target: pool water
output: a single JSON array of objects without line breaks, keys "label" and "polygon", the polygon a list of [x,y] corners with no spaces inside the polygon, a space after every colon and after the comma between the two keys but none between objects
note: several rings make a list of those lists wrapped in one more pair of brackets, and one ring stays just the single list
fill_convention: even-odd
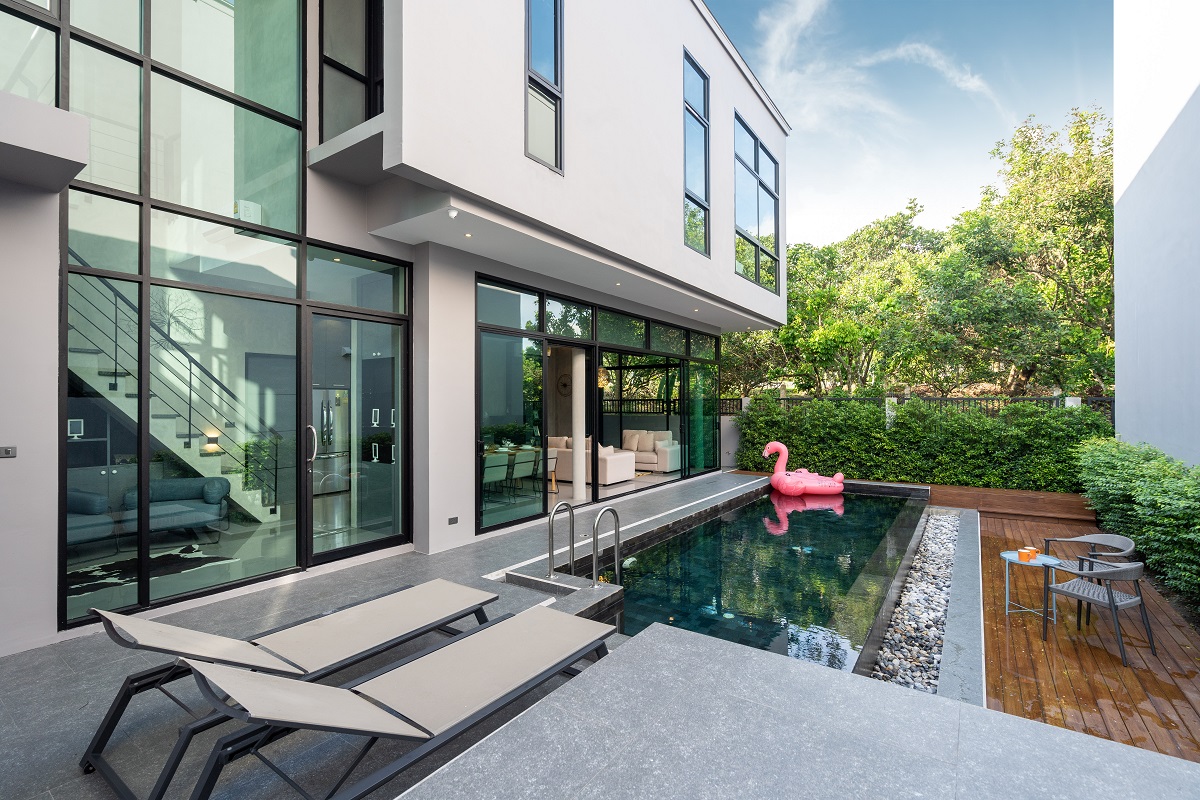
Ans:
[{"label": "pool water", "polygon": [[852,670],[905,554],[924,503],[903,498],[847,494],[836,498],[809,498],[807,502],[773,493],[623,559],[624,601],[620,632],[633,636],[655,621],[843,670]]}]

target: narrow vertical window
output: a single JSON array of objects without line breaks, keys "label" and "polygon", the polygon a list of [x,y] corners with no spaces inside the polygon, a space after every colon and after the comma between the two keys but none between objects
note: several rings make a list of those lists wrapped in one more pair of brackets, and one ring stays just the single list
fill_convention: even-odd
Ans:
[{"label": "narrow vertical window", "polygon": [[684,103],[684,230],[685,244],[703,254],[709,254],[708,218],[709,214],[709,165],[708,78],[691,57],[685,53],[683,89]]},{"label": "narrow vertical window", "polygon": [[382,0],[322,0],[321,139],[326,141],[381,113],[383,109]]},{"label": "narrow vertical window", "polygon": [[735,117],[735,272],[773,292],[778,292],[779,247],[778,240],[778,163],[739,117]]},{"label": "narrow vertical window", "polygon": [[562,170],[562,59],[561,48],[562,16],[562,0],[527,0],[527,56],[526,145],[527,155],[557,170]]}]

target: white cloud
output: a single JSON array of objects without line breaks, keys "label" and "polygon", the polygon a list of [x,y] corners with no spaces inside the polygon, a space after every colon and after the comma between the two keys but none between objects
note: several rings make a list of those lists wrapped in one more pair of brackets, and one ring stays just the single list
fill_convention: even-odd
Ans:
[{"label": "white cloud", "polygon": [[[923,224],[942,225],[978,194],[980,172],[971,169],[970,186],[951,187],[963,180],[968,163],[944,151],[935,157],[918,143],[923,135],[922,121],[915,119],[882,87],[881,68],[900,61],[929,69],[929,80],[944,83],[992,105],[1007,128],[1013,119],[985,78],[939,49],[911,38],[897,45],[868,51],[848,44],[839,32],[836,0],[777,0],[761,10],[755,24],[759,39],[755,61],[762,81],[794,129],[789,145],[788,239],[824,243],[836,240],[880,215],[900,210],[909,197],[916,195],[936,219],[923,219]],[[984,153],[994,139],[981,145]]]}]

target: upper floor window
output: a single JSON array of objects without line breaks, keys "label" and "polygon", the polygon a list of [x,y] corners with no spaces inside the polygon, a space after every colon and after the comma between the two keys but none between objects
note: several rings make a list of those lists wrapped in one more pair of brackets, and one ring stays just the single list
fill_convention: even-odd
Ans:
[{"label": "upper floor window", "polygon": [[382,54],[383,0],[324,0],[321,4],[322,50],[321,99],[321,140],[326,141],[381,113],[383,109],[383,59]]},{"label": "upper floor window", "polygon": [[735,115],[735,269],[737,273],[772,291],[778,291],[779,248],[778,241],[778,163],[741,119]]},{"label": "upper floor window", "polygon": [[527,87],[526,110],[526,145],[527,155],[558,171],[562,170],[562,55],[561,51],[562,31],[562,0],[527,0],[527,36],[526,45]]},{"label": "upper floor window", "polygon": [[683,86],[684,106],[684,235],[686,244],[701,253],[709,254],[708,218],[709,214],[709,164],[708,77],[690,56],[685,53]]}]

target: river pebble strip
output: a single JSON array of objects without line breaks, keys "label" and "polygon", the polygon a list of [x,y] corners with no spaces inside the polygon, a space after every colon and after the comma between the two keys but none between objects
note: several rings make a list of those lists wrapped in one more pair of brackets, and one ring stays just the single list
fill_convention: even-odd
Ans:
[{"label": "river pebble strip", "polygon": [[939,674],[955,550],[959,528],[959,516],[955,514],[937,514],[928,516],[922,539],[903,589],[900,600],[892,616],[872,672],[872,677],[936,695]]}]

